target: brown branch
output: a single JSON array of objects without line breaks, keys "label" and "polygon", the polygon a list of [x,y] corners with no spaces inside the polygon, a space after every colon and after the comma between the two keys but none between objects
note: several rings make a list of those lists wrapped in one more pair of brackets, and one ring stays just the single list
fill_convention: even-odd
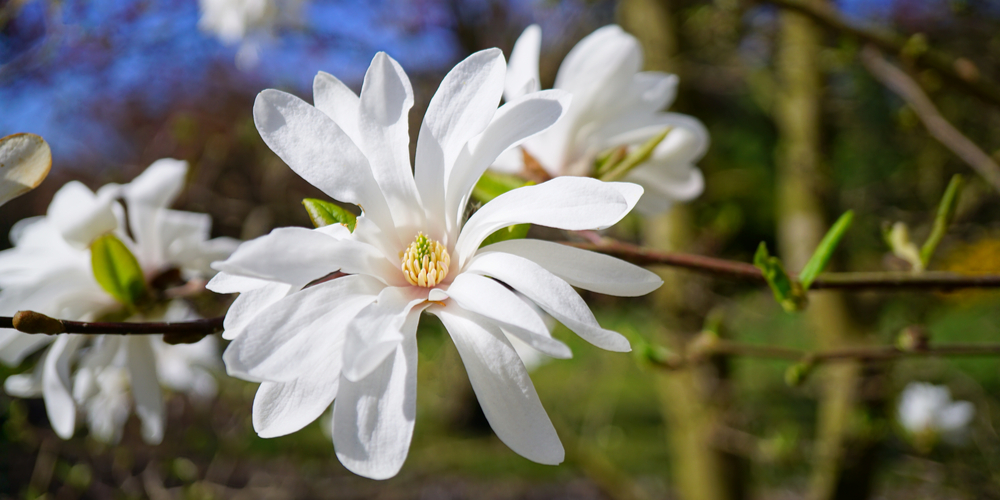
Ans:
[{"label": "brown branch", "polygon": [[886,60],[879,51],[869,44],[861,51],[861,60],[871,75],[907,102],[924,124],[931,135],[965,162],[996,189],[1000,192],[1000,166],[989,156],[944,118],[930,99],[913,79],[903,71]]},{"label": "brown branch", "polygon": [[33,334],[60,334],[64,333],[83,334],[140,335],[163,334],[165,342],[171,344],[194,343],[209,335],[223,331],[224,317],[220,317],[180,322],[150,322],[140,323],[118,322],[85,322],[56,319],[33,311],[20,311],[12,317],[0,317],[0,328],[12,328],[24,333]]},{"label": "brown branch", "polygon": [[[804,0],[756,0],[803,14],[814,21],[838,32],[874,45],[883,50],[895,53],[905,52],[909,38],[886,29],[868,26],[862,26],[849,22],[834,8],[826,4]],[[966,58],[956,58],[934,49],[929,48],[911,55],[914,64],[938,71],[951,81],[983,100],[995,105],[1000,105],[1000,88],[993,82],[982,76],[973,63]]]},{"label": "brown branch", "polygon": [[[946,272],[902,273],[898,272],[844,272],[840,273],[823,273],[813,281],[810,289],[897,290],[907,289],[944,291],[971,288],[1000,288],[1000,275],[965,276]],[[659,251],[620,242],[608,241],[600,244],[586,243],[566,243],[572,246],[617,257],[638,265],[664,265],[725,278],[750,281],[765,285],[766,281],[760,270],[748,263],[684,253]]]}]

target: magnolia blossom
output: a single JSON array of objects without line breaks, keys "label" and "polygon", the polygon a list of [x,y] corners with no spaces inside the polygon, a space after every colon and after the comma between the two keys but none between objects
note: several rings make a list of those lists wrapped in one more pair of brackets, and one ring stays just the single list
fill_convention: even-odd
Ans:
[{"label": "magnolia blossom", "polygon": [[[166,159],[157,161],[128,185],[106,185],[94,193],[79,182],[69,182],[57,192],[45,216],[20,221],[10,232],[15,247],[0,253],[0,314],[9,316],[19,310],[32,310],[60,319],[91,321],[122,310],[122,306],[98,284],[93,275],[89,244],[103,233],[112,232],[133,252],[148,280],[174,268],[187,278],[208,277],[213,273],[208,263],[231,254],[238,241],[224,238],[209,240],[210,216],[167,209],[182,189],[187,162]],[[161,386],[202,396],[214,395],[215,383],[207,369],[218,363],[215,340],[209,338],[190,346],[168,346],[157,336],[65,335],[49,336],[24,334],[11,329],[0,329],[0,361],[13,366],[48,344],[32,373],[8,377],[3,387],[9,394],[21,397],[43,397],[53,429],[64,439],[73,436],[78,408],[84,412],[93,436],[106,441],[117,441],[133,401],[145,441],[157,444],[162,438],[165,418]],[[131,319],[139,321],[177,321],[194,318],[194,314],[179,300],[147,310]]]},{"label": "magnolia blossom", "polygon": [[37,135],[25,133],[19,133],[0,138],[0,206],[5,203],[37,187],[47,176],[51,167],[51,151],[46,141]]},{"label": "magnolia blossom", "polygon": [[[656,214],[669,209],[674,203],[688,201],[700,195],[704,187],[703,175],[693,164],[704,155],[708,144],[708,132],[699,120],[687,115],[659,111],[670,106],[675,97],[678,80],[676,76],[659,72],[642,72],[643,54],[638,41],[614,24],[597,30],[583,39],[569,52],[558,70],[554,87],[572,93],[573,102],[565,117],[546,131],[526,140],[520,147],[505,152],[492,167],[497,170],[512,173],[522,172],[527,162],[536,163],[551,176],[573,175],[584,176],[593,174],[596,159],[603,151],[624,146],[627,151],[633,151],[669,127],[670,131],[655,149],[650,158],[628,173],[624,179],[643,186],[647,192],[636,208],[645,214]],[[527,27],[512,49],[503,96],[508,102],[539,89],[539,56],[542,30],[536,25]]]},{"label": "magnolia blossom", "polygon": [[202,14],[198,25],[201,30],[215,35],[226,45],[240,45],[236,58],[237,65],[243,70],[255,66],[258,60],[259,45],[261,41],[271,36],[282,15],[289,17],[298,11],[301,0],[198,0]]},{"label": "magnolia blossom", "polygon": [[[252,422],[260,437],[273,437],[293,433],[316,419],[333,403],[332,438],[339,460],[356,474],[379,479],[395,476],[407,456],[415,419],[418,320],[424,311],[439,317],[459,351],[479,403],[497,436],[516,452],[539,463],[558,464],[565,451],[507,334],[552,357],[569,358],[570,348],[552,336],[544,321],[515,291],[594,345],[614,351],[629,351],[629,342],[620,334],[602,328],[573,286],[602,293],[637,297],[661,285],[657,275],[614,258],[550,242],[527,239],[506,241],[479,248],[489,234],[514,224],[528,223],[570,230],[607,228],[625,216],[639,199],[643,188],[631,183],[605,183],[591,178],[567,177],[511,191],[484,205],[466,221],[463,216],[474,183],[501,152],[550,126],[562,115],[569,98],[562,90],[526,94],[497,109],[503,89],[506,66],[501,52],[494,48],[472,54],[448,73],[430,102],[417,139],[414,168],[410,164],[407,115],[414,101],[410,82],[397,62],[382,52],[372,60],[359,97],[333,76],[319,72],[314,82],[314,106],[278,90],[263,90],[254,103],[254,120],[264,141],[299,175],[337,200],[363,208],[353,233],[340,223],[315,229],[287,227],[241,245],[228,260],[213,265],[221,272],[208,285],[219,293],[242,292],[227,315],[225,337],[234,339],[223,356],[229,374],[261,383],[253,403]],[[337,271],[347,275],[329,279]]]},{"label": "magnolia blossom", "polygon": [[924,383],[912,382],[903,390],[898,407],[898,420],[902,427],[914,437],[940,437],[952,443],[960,443],[965,437],[967,427],[975,415],[975,406],[969,401],[953,401],[948,387]]}]

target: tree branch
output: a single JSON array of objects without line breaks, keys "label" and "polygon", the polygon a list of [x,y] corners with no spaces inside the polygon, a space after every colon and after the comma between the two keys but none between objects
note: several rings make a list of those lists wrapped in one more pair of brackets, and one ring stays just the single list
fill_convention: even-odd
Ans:
[{"label": "tree branch", "polygon": [[[965,276],[946,272],[903,273],[897,272],[842,272],[838,273],[823,273],[813,281],[810,290],[820,289],[885,290],[934,290],[943,291],[972,288],[1000,288],[1000,275]],[[614,256],[638,265],[664,265],[725,278],[741,280],[764,284],[766,280],[760,270],[748,263],[684,253],[658,251],[620,242],[606,241],[600,244],[588,243],[566,243],[574,247]]]},{"label": "tree branch", "polygon": [[56,319],[33,311],[20,311],[12,317],[0,317],[0,328],[13,328],[23,333],[34,334],[60,334],[64,333],[83,334],[138,335],[163,334],[165,342],[169,344],[194,343],[209,335],[223,331],[223,317],[194,320],[185,322],[152,322],[140,323],[118,322],[82,322]]},{"label": "tree branch", "polygon": [[[841,33],[872,44],[884,50],[896,53],[904,52],[909,42],[909,38],[886,29],[856,25],[848,21],[834,8],[828,5],[811,2],[807,0],[756,0],[803,14],[817,22]],[[938,71],[950,80],[983,100],[995,105],[1000,105],[1000,87],[983,76],[970,60],[963,58],[956,58],[931,48],[911,55],[915,64]]]}]

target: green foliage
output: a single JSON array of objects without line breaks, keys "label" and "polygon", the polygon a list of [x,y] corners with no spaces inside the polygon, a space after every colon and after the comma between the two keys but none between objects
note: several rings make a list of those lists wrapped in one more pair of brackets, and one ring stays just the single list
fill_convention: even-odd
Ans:
[{"label": "green foliage", "polygon": [[473,189],[472,194],[473,198],[482,203],[486,203],[497,197],[509,191],[520,187],[535,184],[532,182],[526,181],[517,176],[489,171],[486,171],[477,182]]},{"label": "green foliage", "polygon": [[143,273],[135,257],[123,242],[110,232],[96,239],[91,245],[91,262],[94,276],[100,286],[118,301],[127,306],[134,307],[146,297],[147,289]]},{"label": "green foliage", "polygon": [[480,246],[481,248],[491,244],[507,240],[525,238],[531,226],[530,224],[518,224],[503,228],[494,232],[484,240]]},{"label": "green foliage", "polygon": [[754,265],[761,270],[777,301],[787,313],[800,310],[805,306],[806,298],[804,291],[798,283],[791,280],[779,259],[770,255],[764,242],[761,242],[754,257]]},{"label": "green foliage", "polygon": [[312,198],[304,198],[302,203],[315,227],[321,227],[336,223],[344,224],[352,233],[356,225],[357,217],[353,214],[336,204],[323,200]]},{"label": "green foliage", "polygon": [[839,244],[844,234],[850,226],[853,220],[853,211],[847,211],[835,222],[821,241],[807,263],[800,272],[798,277],[803,289],[808,290],[816,277],[827,265],[833,253]]},{"label": "green foliage", "polygon": [[946,190],[939,204],[936,216],[933,225],[931,233],[921,249],[920,256],[923,267],[926,268],[938,245],[945,234],[954,217],[960,193],[964,185],[964,178],[957,174],[952,177]]}]

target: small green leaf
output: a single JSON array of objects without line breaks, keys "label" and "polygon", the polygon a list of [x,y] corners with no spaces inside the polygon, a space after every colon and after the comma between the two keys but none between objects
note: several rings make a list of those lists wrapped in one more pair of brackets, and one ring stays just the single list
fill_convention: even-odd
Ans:
[{"label": "small green leaf", "polygon": [[622,178],[631,170],[647,160],[652,154],[656,147],[662,142],[672,129],[672,127],[666,127],[661,133],[654,136],[641,146],[630,153],[623,159],[614,166],[609,166],[605,165],[604,172],[596,177],[604,181],[614,181]]},{"label": "small green leaf", "polygon": [[486,203],[499,196],[511,190],[534,183],[513,175],[499,173],[490,171],[486,171],[477,182],[472,191],[472,196],[478,201],[482,203]]},{"label": "small green leaf", "polygon": [[843,236],[853,221],[853,211],[848,210],[832,226],[819,244],[809,260],[798,275],[799,280],[803,289],[808,290],[814,280],[825,268]]},{"label": "small green leaf", "polygon": [[146,293],[146,284],[142,270],[133,254],[124,243],[110,232],[97,238],[91,245],[91,257],[93,273],[100,286],[117,300],[128,306],[134,306],[143,299]]},{"label": "small green leaf", "polygon": [[790,279],[779,259],[770,255],[763,241],[758,248],[754,258],[754,265],[761,270],[777,301],[787,313],[803,309],[806,302],[806,296],[801,286]]},{"label": "small green leaf", "polygon": [[355,228],[357,217],[345,209],[333,203],[319,199],[309,198],[304,198],[302,203],[315,227],[321,227],[337,223],[344,224],[352,233]]},{"label": "small green leaf", "polygon": [[489,236],[481,243],[480,248],[484,247],[491,244],[514,239],[522,239],[526,237],[531,225],[532,224],[518,224],[502,228],[496,231]]},{"label": "small green leaf", "polygon": [[956,174],[952,178],[940,203],[933,225],[931,233],[921,249],[920,254],[921,259],[924,268],[926,268],[938,245],[945,234],[954,217],[960,193],[964,185],[964,178],[960,175]]},{"label": "small green leaf", "polygon": [[617,165],[626,158],[628,151],[627,146],[618,146],[609,149],[601,153],[595,160],[594,169],[595,177],[599,178]]},{"label": "small green leaf", "polygon": [[786,384],[793,387],[801,385],[812,372],[815,367],[815,362],[809,360],[791,365],[787,368],[784,376]]}]

